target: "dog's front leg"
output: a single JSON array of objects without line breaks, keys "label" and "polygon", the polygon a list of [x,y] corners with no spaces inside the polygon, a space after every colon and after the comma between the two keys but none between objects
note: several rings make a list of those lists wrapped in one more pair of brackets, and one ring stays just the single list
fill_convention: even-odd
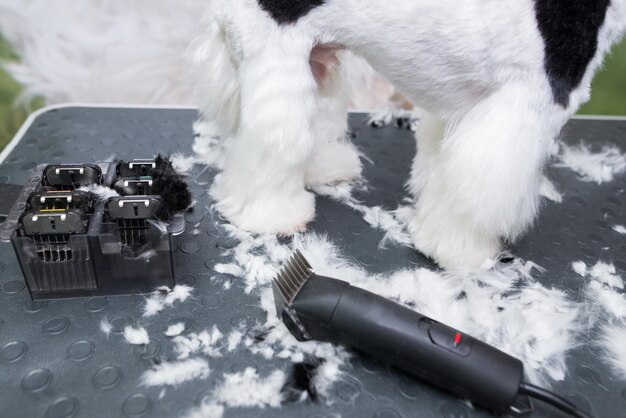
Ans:
[{"label": "dog's front leg", "polygon": [[362,167],[358,149],[348,140],[348,96],[349,74],[348,67],[355,64],[355,57],[347,51],[340,51],[337,55],[337,61],[335,67],[326,72],[327,76],[323,81],[318,79],[319,91],[315,116],[311,126],[314,139],[314,145],[311,157],[308,161],[305,177],[306,186],[311,188],[321,185],[354,180],[361,177]]},{"label": "dog's front leg", "polygon": [[[416,248],[447,269],[478,267],[486,260],[495,256],[501,249],[501,240],[512,240],[525,230],[535,217],[539,200],[538,193],[544,163],[550,143],[568,118],[565,110],[553,104],[548,88],[514,83],[503,87],[478,103],[468,112],[456,120],[449,121],[442,141],[438,145],[435,138],[443,134],[442,128],[432,124],[431,134],[435,139],[420,139],[418,153],[414,167],[412,185],[417,197],[415,217],[410,226]],[[420,130],[423,134],[429,126],[422,126]]]},{"label": "dog's front leg", "polygon": [[431,175],[432,170],[437,161],[442,141],[444,137],[446,127],[445,122],[433,114],[428,112],[424,112],[420,121],[416,132],[417,148],[417,152],[412,167],[409,188],[410,192],[417,198],[419,197]]},{"label": "dog's front leg", "polygon": [[227,146],[222,173],[217,176],[211,192],[217,201],[217,209],[228,219],[239,227],[253,232],[289,234],[303,229],[314,216],[314,196],[304,189],[306,163],[311,154],[313,143],[311,130],[317,87],[309,65],[309,55],[314,42],[295,27],[289,26],[284,28],[275,27],[248,45],[243,45],[243,56],[238,71],[241,94],[241,113],[240,124],[235,135]]}]

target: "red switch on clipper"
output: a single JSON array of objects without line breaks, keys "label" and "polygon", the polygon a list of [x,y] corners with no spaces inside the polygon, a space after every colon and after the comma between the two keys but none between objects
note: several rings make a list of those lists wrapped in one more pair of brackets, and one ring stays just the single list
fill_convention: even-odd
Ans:
[{"label": "red switch on clipper", "polygon": [[471,339],[463,339],[461,333],[454,329],[438,322],[433,322],[429,329],[429,335],[432,342],[437,345],[460,356],[467,356],[471,350]]},{"label": "red switch on clipper", "polygon": [[456,332],[454,339],[454,346],[457,347],[458,347],[461,342],[462,337],[460,332]]}]

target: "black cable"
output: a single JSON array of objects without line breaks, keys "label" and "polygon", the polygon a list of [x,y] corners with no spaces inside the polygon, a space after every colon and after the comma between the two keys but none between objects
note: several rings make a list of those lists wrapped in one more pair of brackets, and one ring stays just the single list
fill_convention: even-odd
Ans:
[{"label": "black cable", "polygon": [[520,393],[547,403],[572,416],[578,418],[593,418],[593,416],[585,412],[578,409],[577,407],[567,400],[543,388],[524,382],[520,383]]}]

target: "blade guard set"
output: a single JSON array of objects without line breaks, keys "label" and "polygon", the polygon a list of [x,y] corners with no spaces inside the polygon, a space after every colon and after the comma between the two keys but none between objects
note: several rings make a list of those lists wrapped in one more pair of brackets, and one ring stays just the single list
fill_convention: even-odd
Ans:
[{"label": "blade guard set", "polygon": [[[158,157],[152,160],[137,160],[95,164],[74,164],[40,165],[35,168],[0,231],[0,240],[12,242],[33,300],[57,298],[147,293],[159,286],[174,286],[171,236],[183,233],[185,225],[183,214],[164,207],[159,191],[166,187],[157,183],[163,180],[158,174],[162,164],[171,164],[169,160]],[[101,194],[89,191],[98,186],[110,187],[115,190],[100,189],[114,196],[104,200]]]}]

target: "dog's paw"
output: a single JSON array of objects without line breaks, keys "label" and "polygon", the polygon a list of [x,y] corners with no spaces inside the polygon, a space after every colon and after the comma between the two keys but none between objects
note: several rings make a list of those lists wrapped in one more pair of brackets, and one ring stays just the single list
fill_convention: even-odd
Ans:
[{"label": "dog's paw", "polygon": [[403,129],[408,129],[415,132],[419,123],[419,116],[416,111],[403,109],[392,103],[390,103],[371,114],[368,122],[370,126],[377,128],[381,128],[393,123],[396,128]]},{"label": "dog's paw", "polygon": [[305,185],[310,188],[317,186],[355,180],[361,177],[362,169],[359,152],[351,142],[343,140],[335,140],[324,144],[315,149],[313,156],[308,163],[305,175]]},{"label": "dog's paw", "polygon": [[222,216],[236,226],[250,232],[263,234],[267,233],[283,235],[291,235],[305,230],[308,223],[314,218],[315,210],[315,198],[313,194],[303,189],[295,193],[289,193],[277,190],[272,192],[265,190],[255,190],[247,193],[237,189],[227,188],[220,184],[219,175],[210,193],[217,199],[216,208]]},{"label": "dog's paw", "polygon": [[491,235],[480,232],[470,226],[469,220],[457,219],[441,214],[431,214],[426,216],[417,216],[411,222],[409,227],[415,248],[425,255],[431,258],[440,266],[447,270],[468,269],[478,269],[488,261],[494,259],[501,251],[501,241],[496,235]]}]

